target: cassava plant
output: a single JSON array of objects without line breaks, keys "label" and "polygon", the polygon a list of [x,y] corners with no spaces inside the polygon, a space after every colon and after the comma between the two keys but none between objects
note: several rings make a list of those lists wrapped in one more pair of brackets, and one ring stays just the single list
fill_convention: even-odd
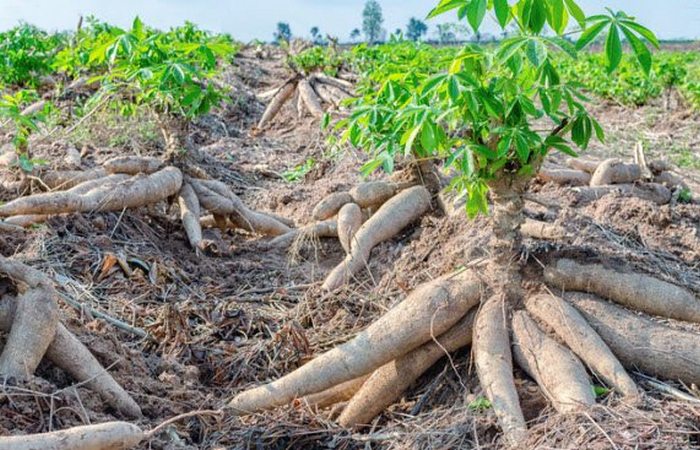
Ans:
[{"label": "cassava plant", "polygon": [[[391,172],[398,157],[442,163],[453,174],[448,187],[465,194],[467,215],[489,214],[492,231],[488,260],[481,271],[473,268],[442,277],[420,287],[356,337],[273,382],[237,394],[228,405],[235,414],[247,414],[288,404],[299,397],[313,404],[318,399],[350,399],[337,422],[346,427],[366,425],[443,354],[471,343],[477,375],[509,444],[520,444],[528,432],[513,378],[513,359],[534,379],[555,408],[562,413],[587,408],[596,402],[587,367],[627,400],[636,401],[641,394],[624,367],[634,367],[661,376],[692,382],[700,381],[698,334],[673,330],[600,299],[595,294],[646,314],[699,323],[700,302],[690,290],[640,273],[613,270],[597,263],[581,263],[553,255],[535,277],[524,271],[522,235],[541,236],[553,230],[535,226],[523,227],[525,195],[550,152],[557,151],[574,157],[594,139],[604,140],[604,131],[586,107],[586,98],[574,83],[562,76],[557,61],[561,54],[573,59],[594,41],[603,38],[608,72],[614,72],[623,57],[623,39],[629,44],[642,74],[648,74],[653,60],[650,48],[659,46],[653,33],[622,12],[586,16],[575,0],[442,0],[429,17],[455,10],[477,33],[488,14],[504,29],[513,23],[518,32],[492,49],[468,44],[450,61],[446,72],[435,73],[433,68],[406,70],[375,79],[363,93],[350,117],[338,123],[345,140],[368,151],[373,158],[364,168],[367,173],[382,167]],[[344,228],[351,230],[349,255],[323,286],[330,290],[339,287],[366,265],[371,247],[429,208],[430,194],[421,186],[407,188],[395,185],[376,214],[357,230],[358,208],[350,207],[343,217]],[[633,196],[645,162],[642,155],[636,170],[612,161],[586,166],[592,175],[581,170],[594,189],[628,186]],[[337,228],[341,227],[340,211],[357,200],[357,192],[343,192],[328,197],[313,214],[318,220],[338,213]],[[538,283],[546,294],[526,294],[523,282]],[[559,293],[582,290],[590,294]],[[577,34],[575,44],[565,38]]]},{"label": "cassava plant", "polygon": [[121,156],[104,162],[102,166],[88,170],[53,171],[42,174],[42,182],[53,191],[19,198],[0,206],[0,217],[5,217],[5,224],[26,226],[56,214],[116,211],[154,204],[176,196],[180,212],[180,216],[191,245],[199,254],[207,245],[202,238],[200,218],[203,208],[213,214],[217,225],[223,228],[241,228],[251,232],[269,235],[285,234],[291,227],[283,220],[248,209],[226,184],[211,179],[199,165],[201,156],[195,148],[184,152],[179,131],[187,126],[188,120],[208,112],[225,98],[226,92],[215,80],[223,58],[231,57],[237,48],[226,36],[212,36],[189,23],[165,33],[149,28],[136,17],[130,30],[124,30],[95,22],[77,34],[77,43],[60,54],[58,58],[62,69],[75,75],[86,73],[101,86],[95,95],[127,114],[139,109],[154,116],[161,126],[166,148],[162,157]]}]

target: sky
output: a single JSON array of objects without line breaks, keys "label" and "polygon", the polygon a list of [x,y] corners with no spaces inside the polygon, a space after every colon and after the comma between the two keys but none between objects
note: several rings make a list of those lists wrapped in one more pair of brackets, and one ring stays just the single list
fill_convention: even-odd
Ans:
[{"label": "sky", "polygon": [[[248,41],[255,39],[271,40],[277,21],[289,22],[294,35],[308,37],[310,28],[317,25],[324,34],[328,33],[346,40],[353,28],[361,28],[361,16],[364,0],[118,0],[105,1],[87,0],[0,0],[0,30],[4,30],[23,20],[49,30],[62,30],[75,28],[80,15],[92,15],[117,25],[128,26],[137,14],[148,24],[160,28],[168,28],[189,20],[210,31],[230,33],[237,40]],[[599,12],[606,6],[616,9],[620,9],[637,18],[664,39],[681,38],[691,38],[700,39],[700,0],[578,0],[588,14]],[[399,28],[403,28],[411,17],[423,18],[438,0],[379,0],[384,12],[385,21],[384,26],[390,33]],[[440,21],[428,21],[430,37],[436,32],[435,24]]]}]

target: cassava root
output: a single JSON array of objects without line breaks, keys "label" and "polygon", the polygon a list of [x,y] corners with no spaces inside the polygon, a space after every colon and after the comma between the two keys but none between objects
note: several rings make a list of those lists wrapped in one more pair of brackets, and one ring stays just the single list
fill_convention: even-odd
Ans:
[{"label": "cassava root", "polygon": [[319,356],[287,375],[268,384],[245,391],[235,396],[228,405],[236,415],[249,414],[287,404],[296,398],[320,392],[342,383],[358,378],[407,353],[449,329],[479,302],[481,283],[473,273],[466,271],[459,274],[443,277],[419,287],[402,302],[394,307],[378,320],[349,341]]}]

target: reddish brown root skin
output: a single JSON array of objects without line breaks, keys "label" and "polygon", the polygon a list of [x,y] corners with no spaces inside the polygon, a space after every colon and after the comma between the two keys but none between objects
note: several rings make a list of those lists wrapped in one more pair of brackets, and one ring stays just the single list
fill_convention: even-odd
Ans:
[{"label": "reddish brown root skin", "polygon": [[520,404],[513,376],[513,365],[508,325],[510,321],[507,310],[502,299],[498,297],[492,297],[483,303],[477,315],[474,327],[475,331],[473,348],[474,362],[481,385],[491,403],[507,442],[511,445],[517,445],[525,439],[527,432],[527,428]]},{"label": "reddish brown root skin", "polygon": [[675,329],[639,315],[589,294],[569,293],[564,297],[574,305],[602,338],[625,366],[637,368],[649,374],[672,380],[681,380],[688,384],[700,384],[700,334]]},{"label": "reddish brown root skin", "polygon": [[562,413],[572,412],[595,405],[595,399],[591,384],[584,366],[573,353],[546,335],[524,311],[516,311],[513,317],[513,350],[516,361],[537,383],[542,389],[544,394],[552,403],[556,410]]},{"label": "reddish brown root skin", "polygon": [[590,186],[605,186],[613,184],[623,184],[632,183],[641,179],[642,175],[641,168],[635,164],[625,164],[616,159],[609,159],[602,162],[597,168],[591,177]]},{"label": "reddish brown root skin", "polygon": [[325,220],[335,216],[344,205],[353,202],[352,196],[346,192],[338,192],[329,195],[316,205],[312,213],[313,218],[316,220]]},{"label": "reddish brown root skin", "polygon": [[264,113],[260,121],[257,126],[257,129],[262,130],[270,123],[279,112],[287,101],[292,97],[297,87],[297,80],[293,80],[286,83],[273,98]]},{"label": "reddish brown root skin", "polygon": [[397,401],[404,392],[424,373],[445,355],[471,344],[474,320],[476,315],[476,310],[472,310],[449,330],[441,335],[434,341],[429,342],[399,358],[377,369],[361,387],[344,409],[337,421],[342,427],[354,427],[362,425],[367,425],[386,408]]},{"label": "reddish brown root skin", "polygon": [[236,415],[249,414],[287,404],[296,398],[323,391],[337,385],[360,377],[422,345],[434,336],[438,336],[446,331],[462,318],[479,301],[481,284],[475,275],[468,271],[457,275],[441,278],[421,286],[378,320],[349,341],[317,357],[291,373],[271,383],[238,394],[228,405]]},{"label": "reddish brown root skin", "polygon": [[624,194],[631,195],[661,205],[668,204],[671,200],[672,195],[670,190],[664,186],[656,183],[645,183],[640,185],[628,184],[620,184],[611,186],[579,187],[573,190],[576,195],[576,201],[581,204],[598,200],[607,195],[617,192]]},{"label": "reddish brown root skin", "polygon": [[424,214],[430,207],[431,197],[429,192],[422,186],[417,186],[401,192],[388,201],[370,218],[365,222],[355,235],[352,246],[351,252],[327,277],[323,285],[323,289],[330,291],[337,289],[346,283],[368,263],[371,251],[378,244],[394,236],[404,228]]},{"label": "reddish brown root skin", "polygon": [[338,214],[337,221],[337,227],[338,237],[342,247],[349,254],[351,251],[352,243],[355,235],[362,225],[363,219],[362,209],[356,203],[349,203],[342,207]]},{"label": "reddish brown root skin", "polygon": [[111,174],[118,174],[118,173],[131,175],[144,174],[151,174],[156,172],[163,167],[163,163],[160,159],[152,157],[123,156],[113,158],[103,163],[102,165],[105,171]]},{"label": "reddish brown root skin", "polygon": [[535,317],[553,328],[555,332],[577,356],[609,385],[628,398],[637,399],[640,395],[636,385],[622,365],[607,345],[575,308],[560,298],[549,294],[542,294],[528,298],[526,302],[527,311]]},{"label": "reddish brown root skin", "polygon": [[538,178],[546,182],[550,182],[562,185],[584,186],[589,184],[592,176],[588,173],[580,170],[552,169],[543,169],[538,172]]},{"label": "reddish brown root skin", "polygon": [[64,430],[38,434],[0,437],[0,450],[126,450],[136,446],[147,437],[144,432],[137,426],[126,422],[109,422],[95,425],[79,426]]},{"label": "reddish brown root skin", "polygon": [[618,272],[607,268],[599,264],[582,265],[572,260],[562,259],[545,269],[545,278],[548,283],[560,289],[581,291],[593,293],[621,304],[650,314],[674,319],[700,323],[700,302],[693,293],[681,287],[643,274]]}]

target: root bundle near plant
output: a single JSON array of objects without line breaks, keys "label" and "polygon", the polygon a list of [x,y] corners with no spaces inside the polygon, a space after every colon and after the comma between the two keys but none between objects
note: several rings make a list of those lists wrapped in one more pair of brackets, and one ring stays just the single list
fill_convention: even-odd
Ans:
[{"label": "root bundle near plant", "polygon": [[540,180],[557,184],[572,186],[577,202],[581,204],[595,201],[609,194],[617,192],[641,198],[661,205],[668,204],[672,199],[672,190],[679,189],[687,189],[687,185],[680,176],[672,172],[671,166],[662,161],[652,161],[646,164],[643,153],[638,152],[639,159],[638,163],[626,163],[616,158],[612,158],[601,161],[583,160],[574,158],[566,160],[566,164],[570,169],[560,169],[542,168],[537,176]]},{"label": "root bundle near plant", "polygon": [[56,297],[52,284],[42,273],[21,263],[0,257],[0,272],[21,286],[29,286],[28,290],[16,297],[5,295],[0,300],[0,329],[10,333],[0,358],[0,375],[23,379],[32,375],[40,360],[45,357],[54,364],[74,377],[77,382],[84,383],[103,398],[109,404],[127,417],[136,418],[141,416],[140,407],[109,374],[82,343],[60,323],[57,312]]},{"label": "root bundle near plant", "polygon": [[308,113],[317,119],[323,116],[326,108],[337,108],[344,99],[352,96],[353,83],[320,73],[307,75],[299,74],[295,75],[279,87],[263,93],[258,96],[262,100],[271,97],[261,119],[258,123],[256,129],[258,133],[268,127],[289,100],[296,98],[297,117],[302,118]]},{"label": "root bundle near plant", "polygon": [[317,357],[291,373],[271,383],[245,391],[235,396],[228,405],[235,414],[247,414],[288,404],[294,399],[323,391],[339,384],[354,380],[407,353],[430,340],[432,336],[438,336],[448,330],[479,302],[481,283],[470,271],[456,275],[445,277],[423,285],[366,329],[347,342]]},{"label": "root bundle near plant", "polygon": [[421,186],[417,186],[405,190],[394,196],[380,207],[375,214],[366,221],[355,234],[352,243],[351,251],[347,256],[326,278],[323,284],[325,290],[332,291],[343,285],[368,264],[371,251],[378,244],[393,237],[405,227],[422,216],[430,207],[431,197],[427,189]]},{"label": "root bundle near plant", "polygon": [[228,222],[235,228],[258,234],[277,236],[289,233],[293,229],[286,219],[250,209],[236,196],[226,184],[213,180],[193,178],[184,175],[177,167],[165,164],[162,159],[150,157],[124,156],[107,160],[99,167],[83,171],[52,171],[42,175],[45,182],[53,191],[18,198],[0,206],[0,217],[6,217],[3,223],[25,227],[46,220],[50,215],[78,213],[109,212],[154,205],[176,198],[180,211],[180,218],[191,246],[198,252],[204,249],[200,220],[204,209],[213,214],[222,228],[228,228]]}]

